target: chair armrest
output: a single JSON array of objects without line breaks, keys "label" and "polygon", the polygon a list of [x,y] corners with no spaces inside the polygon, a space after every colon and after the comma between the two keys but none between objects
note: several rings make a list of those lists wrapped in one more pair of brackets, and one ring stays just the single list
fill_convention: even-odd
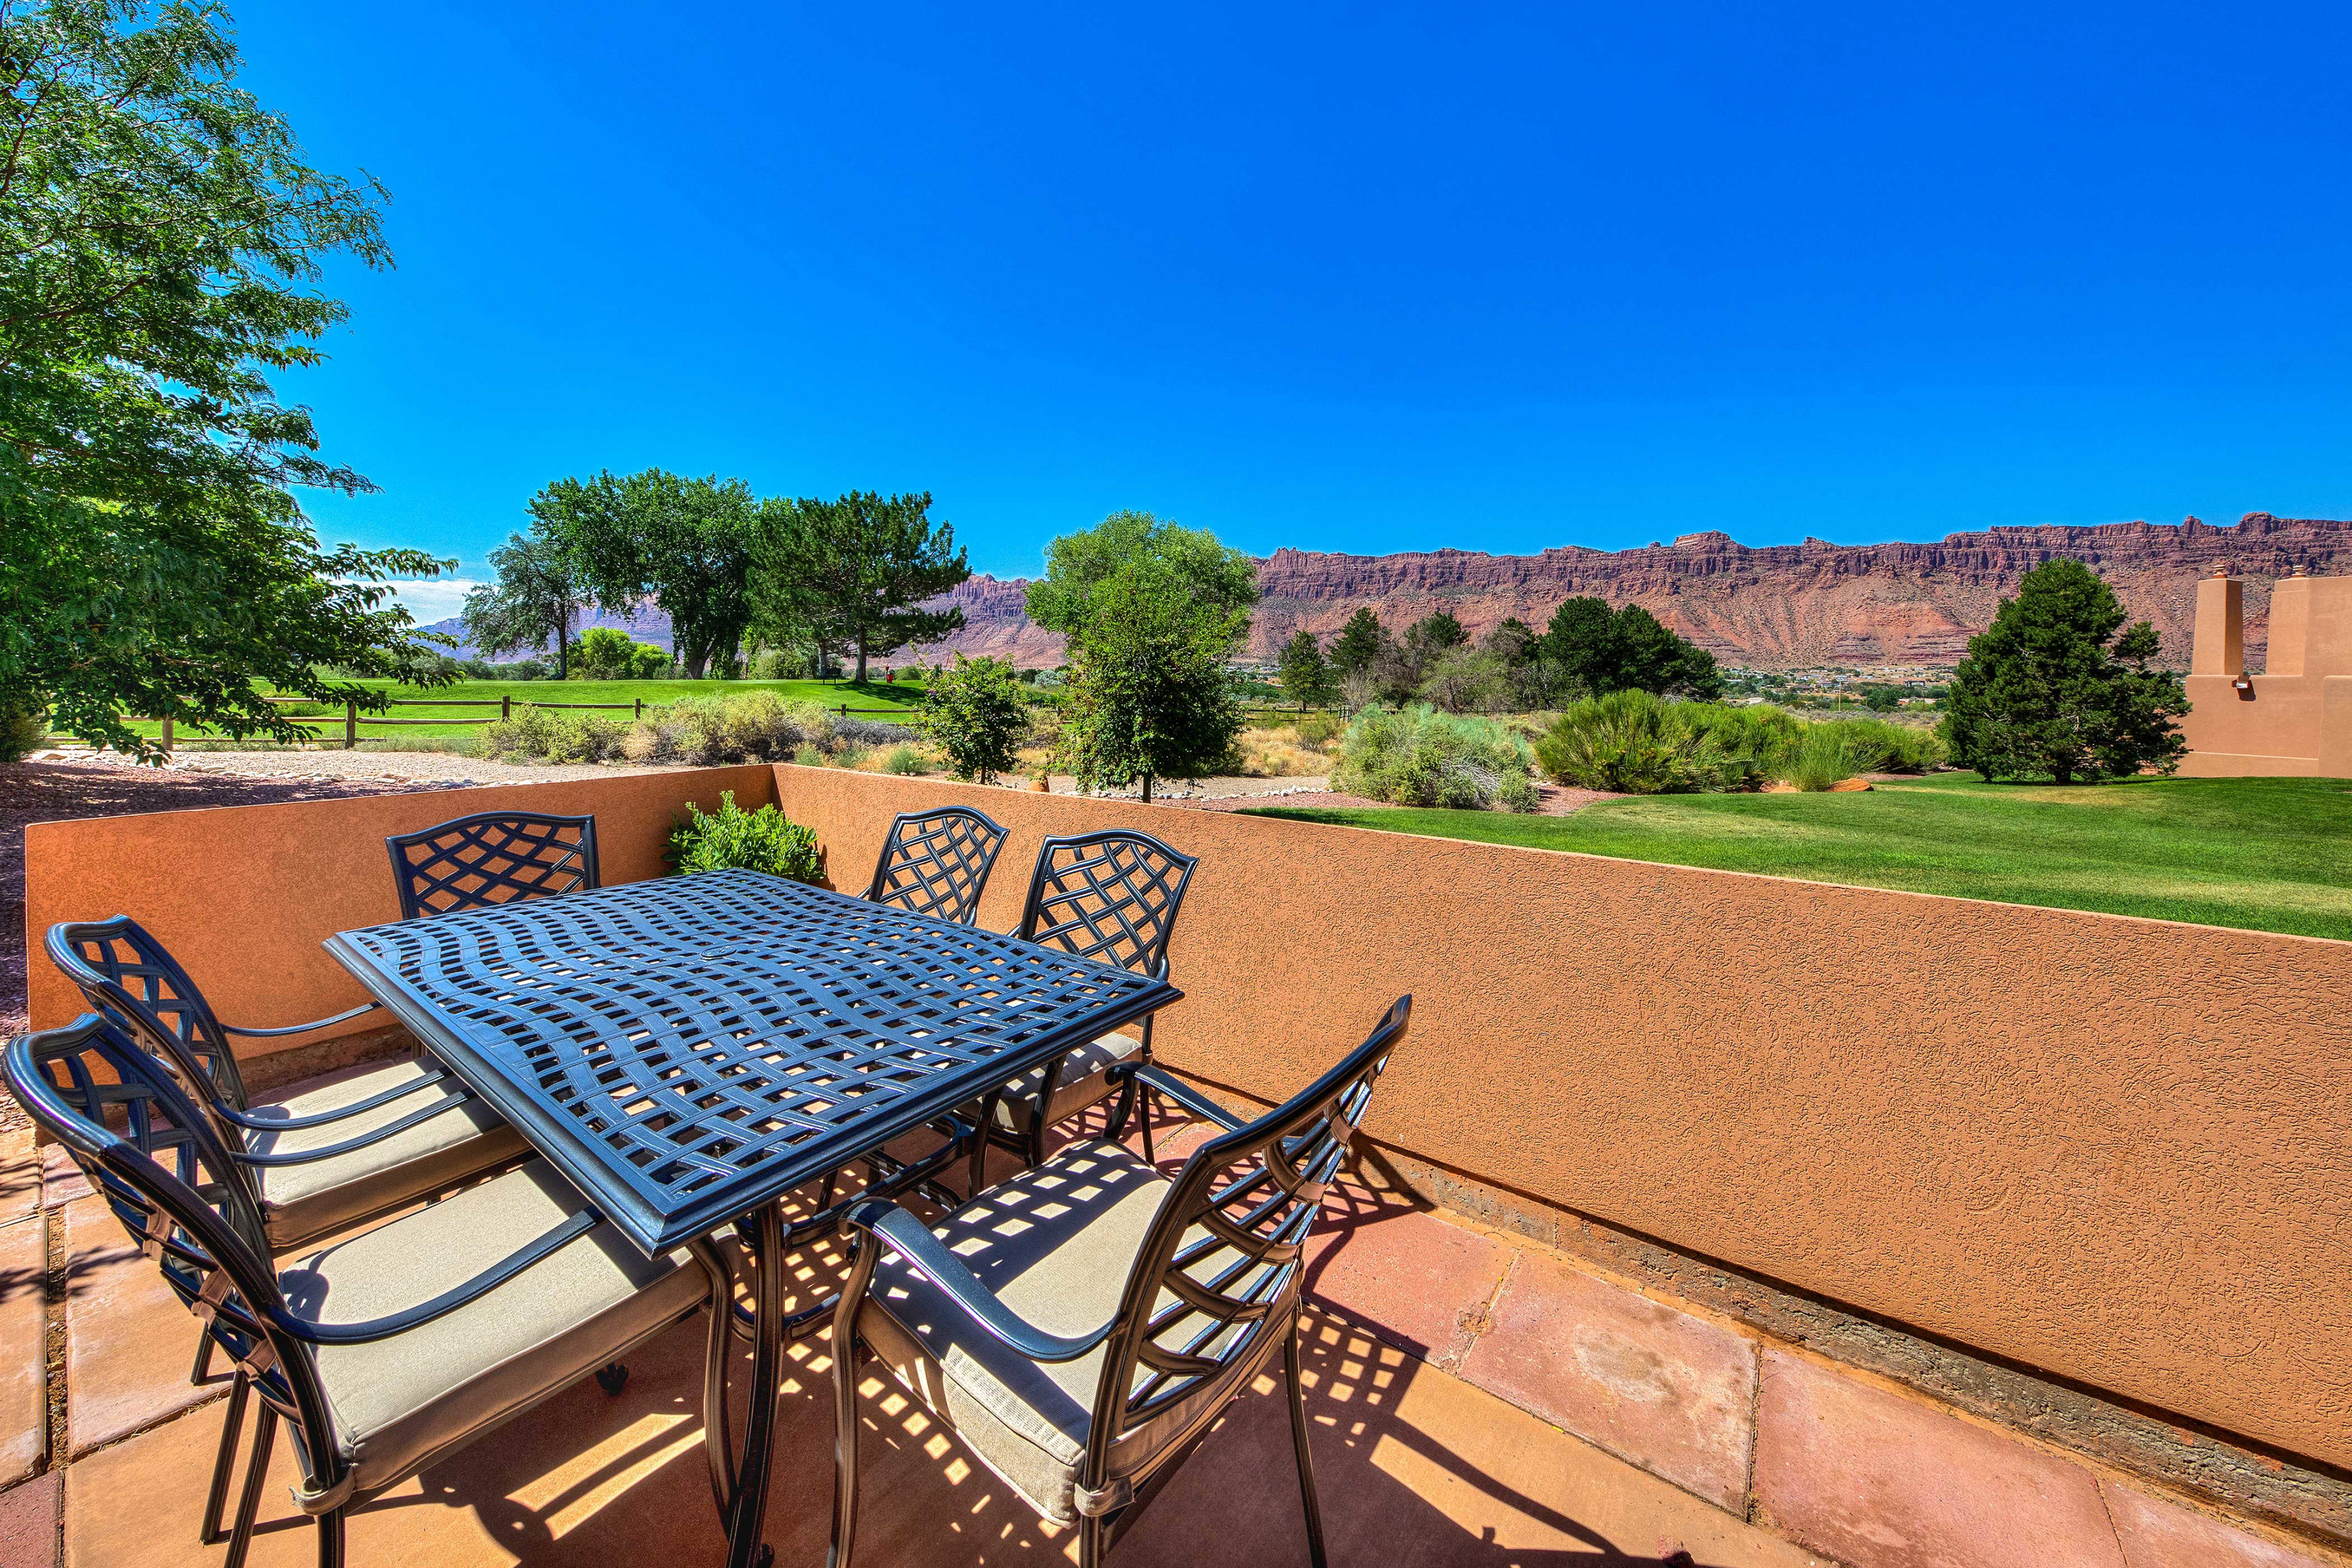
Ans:
[{"label": "chair armrest", "polygon": [[[257,1153],[231,1150],[231,1157],[242,1164],[256,1167],[287,1166],[312,1163],[362,1149],[422,1123],[472,1098],[470,1090],[459,1089],[381,1127],[335,1144],[284,1153]],[[264,1123],[263,1131],[283,1130],[288,1123]]]},{"label": "chair armrest", "polygon": [[216,1112],[225,1120],[239,1127],[264,1131],[299,1131],[324,1125],[368,1111],[446,1080],[445,1070],[436,1069],[426,1072],[413,1081],[335,1110],[289,1119],[271,1119],[219,1106]]},{"label": "chair armrest", "polygon": [[220,1026],[225,1033],[250,1037],[275,1037],[302,1034],[356,1018],[382,1007],[382,1003],[372,1001],[362,1005],[333,1016],[300,1025],[268,1028],[247,1028],[224,1024]]},{"label": "chair armrest", "polygon": [[1106,1073],[1114,1083],[1131,1078],[1176,1101],[1192,1112],[1233,1131],[1250,1124],[1151,1064],[1135,1061],[1114,1063]]},{"label": "chair armrest", "polygon": [[569,1215],[565,1221],[469,1280],[424,1302],[383,1317],[351,1324],[313,1323],[294,1317],[278,1306],[268,1311],[276,1327],[310,1342],[322,1344],[358,1344],[390,1338],[439,1318],[498,1288],[584,1235],[603,1222],[603,1216],[591,1208]]},{"label": "chair armrest", "polygon": [[916,1215],[890,1202],[875,1200],[856,1204],[844,1215],[844,1225],[870,1232],[869,1243],[885,1242],[946,1293],[982,1329],[1016,1351],[1040,1363],[1071,1362],[1089,1352],[1108,1336],[1117,1318],[1090,1332],[1077,1337],[1057,1336],[1038,1328],[1005,1307]]}]

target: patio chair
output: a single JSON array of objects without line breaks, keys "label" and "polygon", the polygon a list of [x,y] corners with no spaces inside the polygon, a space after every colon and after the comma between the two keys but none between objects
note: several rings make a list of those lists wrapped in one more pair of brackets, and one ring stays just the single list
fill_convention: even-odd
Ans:
[{"label": "patio chair", "polygon": [[[1147,834],[1127,830],[1108,830],[1080,836],[1046,838],[1039,852],[1016,936],[1156,977],[1167,974],[1167,945],[1197,861]],[[998,1144],[1017,1149],[1033,1166],[1045,1158],[1045,1130],[1101,1102],[1116,1086],[1108,1069],[1118,1062],[1150,1062],[1153,1018],[1147,1016],[1133,1033],[1109,1033],[1005,1084],[991,1108],[967,1110]],[[1117,1136],[1146,1080],[1135,1079],[1115,1119],[1113,1136]],[[1143,1120],[1147,1162],[1152,1157],[1149,1109]]]},{"label": "patio chair", "polygon": [[868,900],[969,926],[976,921],[979,900],[1009,831],[979,810],[958,805],[919,814],[903,813],[895,816],[877,859],[875,874],[865,896]]},{"label": "patio chair", "polygon": [[386,837],[404,921],[529,898],[600,887],[594,818],[520,812],[489,812],[460,817],[418,832]]},{"label": "patio chair", "polygon": [[873,1356],[992,1472],[1046,1518],[1076,1528],[1081,1568],[1095,1568],[1227,1406],[1280,1350],[1286,1359],[1295,1454],[1310,1552],[1317,1568],[1326,1562],[1300,1381],[1297,1342],[1305,1242],[1391,1052],[1405,1037],[1411,997],[1396,1002],[1364,1043],[1285,1106],[1246,1124],[1155,1067],[1132,1059],[1109,1070],[1143,1080],[1223,1131],[1195,1151],[1172,1182],[1113,1141],[1082,1140],[955,1209],[935,1228],[885,1200],[858,1202],[845,1216],[857,1246],[833,1327],[837,1426],[834,1568],[849,1568],[857,1513],[857,1352]]},{"label": "patio chair", "polygon": [[[205,1544],[216,1541],[249,1397],[259,1406],[226,1565],[242,1568],[279,1421],[290,1426],[303,1478],[294,1500],[318,1521],[318,1563],[334,1568],[342,1563],[346,1511],[705,1309],[722,1284],[724,1265],[709,1248],[646,1259],[540,1160],[274,1271],[256,1198],[240,1165],[170,1072],[110,1019],[86,1014],[70,1026],[11,1040],[0,1062],[9,1087],[36,1123],[65,1145],[98,1193],[236,1368],[201,1531]],[[726,1335],[712,1333],[714,1367]]]}]

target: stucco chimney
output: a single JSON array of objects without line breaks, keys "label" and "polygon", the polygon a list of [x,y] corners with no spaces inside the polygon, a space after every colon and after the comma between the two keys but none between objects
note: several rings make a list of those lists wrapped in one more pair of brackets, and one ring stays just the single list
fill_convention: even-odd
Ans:
[{"label": "stucco chimney", "polygon": [[2191,674],[2235,676],[2243,672],[2242,622],[2242,581],[2220,574],[2199,581]]}]

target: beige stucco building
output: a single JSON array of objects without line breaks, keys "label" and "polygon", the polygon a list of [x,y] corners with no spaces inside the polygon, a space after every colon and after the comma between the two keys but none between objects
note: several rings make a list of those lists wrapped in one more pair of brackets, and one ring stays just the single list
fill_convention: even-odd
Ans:
[{"label": "beige stucco building", "polygon": [[2271,592],[2267,668],[2258,674],[2244,669],[2242,580],[2218,574],[2199,583],[2194,648],[2187,689],[2192,709],[2181,725],[2190,749],[2180,768],[2182,776],[2352,776],[2352,577],[2316,578],[2296,575],[2277,580]]}]

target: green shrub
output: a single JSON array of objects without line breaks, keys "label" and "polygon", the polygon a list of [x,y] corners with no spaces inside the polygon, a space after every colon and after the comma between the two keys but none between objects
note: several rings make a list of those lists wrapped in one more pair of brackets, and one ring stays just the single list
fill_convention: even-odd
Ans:
[{"label": "green shrub", "polygon": [[[1019,679],[1008,663],[992,658],[971,659],[958,653],[951,667],[938,673],[926,691],[924,704],[916,718],[916,725],[945,755],[950,771],[958,777],[989,784],[1017,766],[1016,748],[1029,730],[1030,717]],[[892,753],[891,771],[898,772],[897,758],[909,749],[902,747]]]},{"label": "green shrub", "polygon": [[891,749],[885,758],[884,771],[894,775],[906,776],[924,776],[930,771],[931,762],[918,747],[908,744],[900,744]]},{"label": "green shrub", "polygon": [[1330,713],[1310,713],[1298,718],[1294,726],[1302,745],[1319,750],[1326,747],[1344,733],[1348,726],[1346,721]]},{"label": "green shrub", "polygon": [[1797,742],[1804,725],[1783,709],[1766,704],[1733,707],[1711,703],[1685,703],[1672,709],[1675,719],[1711,739],[1717,758],[1715,787],[1729,791],[1755,790],[1775,776],[1780,764]]},{"label": "green shrub", "polygon": [[796,750],[791,760],[795,765],[819,767],[825,765],[824,754],[813,745],[804,744]]},{"label": "green shrub", "polygon": [[1535,748],[1539,766],[1555,781],[1585,788],[1627,794],[1689,793],[1722,787],[1722,755],[1707,725],[1695,722],[1682,710],[1700,705],[1670,703],[1638,689],[1628,689],[1570,705]]},{"label": "green shrub", "polygon": [[1786,755],[1777,775],[1806,791],[1826,790],[1843,779],[1874,772],[1916,773],[1940,766],[1945,755],[1942,742],[1931,731],[1866,719],[1822,721],[1807,726],[1800,741]]},{"label": "green shrub", "polygon": [[[1528,746],[1516,734],[1490,720],[1441,713],[1424,704],[1398,710],[1373,708],[1360,714],[1348,731],[1333,781],[1337,789],[1398,805],[1479,809],[1494,805],[1511,779],[1525,783],[1528,761]],[[1513,797],[1527,800],[1532,805],[1532,790]]]},{"label": "green shrub", "polygon": [[688,802],[687,817],[678,820],[669,838],[666,858],[678,874],[729,868],[743,868],[813,884],[824,877],[824,857],[812,828],[793,823],[772,804],[747,813],[737,806],[731,791],[723,794],[720,811],[707,815]]},{"label": "green shrub", "polygon": [[17,763],[41,744],[47,731],[47,717],[45,708],[0,708],[0,764]]},{"label": "green shrub", "polygon": [[483,743],[486,753],[495,757],[513,755],[556,763],[599,763],[625,753],[630,725],[593,714],[562,712],[532,705],[517,708],[510,718],[493,722],[486,728]]}]

